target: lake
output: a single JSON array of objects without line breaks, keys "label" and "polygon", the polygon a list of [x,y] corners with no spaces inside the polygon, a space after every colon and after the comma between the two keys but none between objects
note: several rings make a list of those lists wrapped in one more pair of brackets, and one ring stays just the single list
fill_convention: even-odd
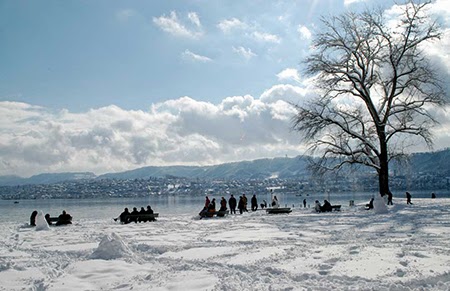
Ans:
[{"label": "lake", "polygon": [[[30,214],[34,210],[42,210],[44,214],[49,213],[53,216],[58,216],[64,209],[74,217],[74,221],[87,220],[99,220],[110,219],[119,215],[126,206],[131,211],[133,207],[141,208],[150,204],[155,212],[159,212],[161,217],[168,215],[189,215],[196,216],[203,206],[205,198],[204,196],[168,195],[153,195],[146,198],[114,198],[92,199],[52,199],[30,200],[18,200],[16,204],[11,200],[0,200],[0,218],[2,222],[16,222],[25,223],[29,221]],[[350,192],[346,193],[326,193],[294,195],[292,194],[277,194],[278,199],[282,207],[286,206],[297,208],[303,207],[302,203],[303,199],[307,199],[307,205],[312,208],[316,199],[322,203],[324,199],[328,199],[332,204],[341,204],[344,211],[349,205],[349,200],[354,200],[356,205],[363,205],[367,203],[371,197],[378,194],[373,192]],[[438,198],[450,198],[450,190],[436,190],[434,191],[409,191],[412,195],[412,201],[414,204],[414,198],[431,198],[431,192],[435,192]],[[394,192],[394,203],[405,203],[405,196],[404,192]],[[261,195],[257,195],[259,205],[264,198],[269,205],[271,198],[270,193]],[[216,203],[218,209],[219,207],[220,195],[210,195],[210,199],[216,198]],[[250,204],[250,196],[247,196]],[[229,196],[224,197],[228,200]],[[239,194],[234,196],[238,198]]]}]

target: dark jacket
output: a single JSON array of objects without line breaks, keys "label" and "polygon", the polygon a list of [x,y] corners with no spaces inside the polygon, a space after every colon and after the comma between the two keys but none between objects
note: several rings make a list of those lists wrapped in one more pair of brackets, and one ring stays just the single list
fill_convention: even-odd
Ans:
[{"label": "dark jacket", "polygon": [[230,197],[229,200],[229,206],[231,209],[235,209],[237,204],[236,198],[234,197]]},{"label": "dark jacket", "polygon": [[130,213],[128,210],[128,208],[125,208],[124,212],[121,213],[119,217],[120,217],[120,221],[123,223],[128,223],[128,216]]},{"label": "dark jacket", "polygon": [[327,212],[332,211],[332,208],[330,203],[326,200],[324,200],[324,203],[322,207],[321,206],[321,211],[323,212]]}]

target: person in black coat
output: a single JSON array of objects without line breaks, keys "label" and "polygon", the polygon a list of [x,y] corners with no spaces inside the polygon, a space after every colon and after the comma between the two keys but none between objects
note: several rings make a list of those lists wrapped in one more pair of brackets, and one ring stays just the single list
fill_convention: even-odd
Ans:
[{"label": "person in black coat", "polygon": [[69,214],[64,210],[63,210],[61,215],[59,215],[58,220],[56,223],[56,225],[61,225],[72,224],[72,216]]},{"label": "person in black coat", "polygon": [[129,214],[134,216],[135,217],[130,217],[129,220],[129,222],[133,222],[137,223],[138,219],[138,217],[139,213],[136,207],[133,207],[133,211]]},{"label": "person in black coat", "polygon": [[225,198],[223,197],[221,197],[220,206],[219,212],[220,211],[226,211],[227,209],[227,202]]},{"label": "person in black coat", "polygon": [[374,198],[371,198],[370,202],[367,204],[366,205],[366,209],[369,210],[374,208],[373,204],[374,200]]},{"label": "person in black coat", "polygon": [[245,204],[244,200],[242,196],[240,196],[239,199],[238,205],[239,213],[242,214],[243,214],[243,213],[245,210]]},{"label": "person in black coat", "polygon": [[230,213],[233,214],[233,213],[236,214],[236,207],[237,203],[236,199],[233,195],[233,193],[229,199],[228,203],[230,208]]},{"label": "person in black coat", "polygon": [[34,210],[31,215],[30,218],[30,226],[36,226],[36,217],[38,213],[36,210]]},{"label": "person in black coat", "polygon": [[[154,212],[150,205],[147,206],[146,214],[154,214]],[[155,217],[152,217],[147,220],[151,221],[156,221]]]},{"label": "person in black coat", "polygon": [[146,213],[149,214],[154,214],[154,212],[149,204],[147,207]]},{"label": "person in black coat", "polygon": [[251,207],[252,211],[256,211],[258,209],[258,205],[256,195],[253,195],[251,199]]},{"label": "person in black coat", "polygon": [[406,192],[406,196],[407,204],[412,204],[411,199],[412,197],[410,193],[408,192]]},{"label": "person in black coat", "polygon": [[118,218],[119,220],[120,218],[120,222],[124,224],[130,223],[129,222],[129,217],[130,213],[128,209],[129,208],[125,208],[123,212],[119,215],[119,217],[114,219],[116,222]]},{"label": "person in black coat", "polygon": [[332,210],[332,208],[330,202],[328,200],[324,200],[324,204],[321,207],[321,212],[331,212]]},{"label": "person in black coat", "polygon": [[143,207],[142,206],[139,212],[139,216],[140,215],[138,219],[139,222],[145,222],[149,220],[147,218],[143,218],[143,215],[147,214],[146,213],[146,209]]},{"label": "person in black coat", "polygon": [[389,191],[387,194],[388,198],[387,205],[393,205],[392,198],[393,200],[393,194]]}]

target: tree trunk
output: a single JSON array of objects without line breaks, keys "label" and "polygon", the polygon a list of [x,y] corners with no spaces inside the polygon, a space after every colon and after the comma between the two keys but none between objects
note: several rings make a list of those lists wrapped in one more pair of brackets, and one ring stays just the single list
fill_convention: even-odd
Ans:
[{"label": "tree trunk", "polygon": [[388,157],[387,144],[385,136],[384,128],[380,130],[379,129],[378,133],[380,144],[380,149],[379,162],[380,168],[378,172],[379,180],[379,191],[381,196],[388,195],[386,194],[390,193],[389,186],[389,168]]}]

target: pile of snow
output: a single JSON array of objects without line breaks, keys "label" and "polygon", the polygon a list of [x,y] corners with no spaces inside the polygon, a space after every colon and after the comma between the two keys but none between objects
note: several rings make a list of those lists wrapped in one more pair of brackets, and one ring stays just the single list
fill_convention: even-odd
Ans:
[{"label": "pile of snow", "polygon": [[91,259],[95,259],[112,260],[123,257],[131,256],[131,252],[125,244],[120,236],[115,233],[111,233],[110,235],[105,235],[99,244],[98,248],[94,251],[90,257]]},{"label": "pile of snow", "polygon": [[379,195],[375,195],[373,204],[374,206],[374,212],[378,214],[383,214],[388,213],[388,209],[385,203],[383,198]]},{"label": "pile of snow", "polygon": [[36,225],[35,230],[37,231],[46,230],[50,230],[50,228],[46,220],[42,211],[39,211],[38,215],[36,217]]}]

